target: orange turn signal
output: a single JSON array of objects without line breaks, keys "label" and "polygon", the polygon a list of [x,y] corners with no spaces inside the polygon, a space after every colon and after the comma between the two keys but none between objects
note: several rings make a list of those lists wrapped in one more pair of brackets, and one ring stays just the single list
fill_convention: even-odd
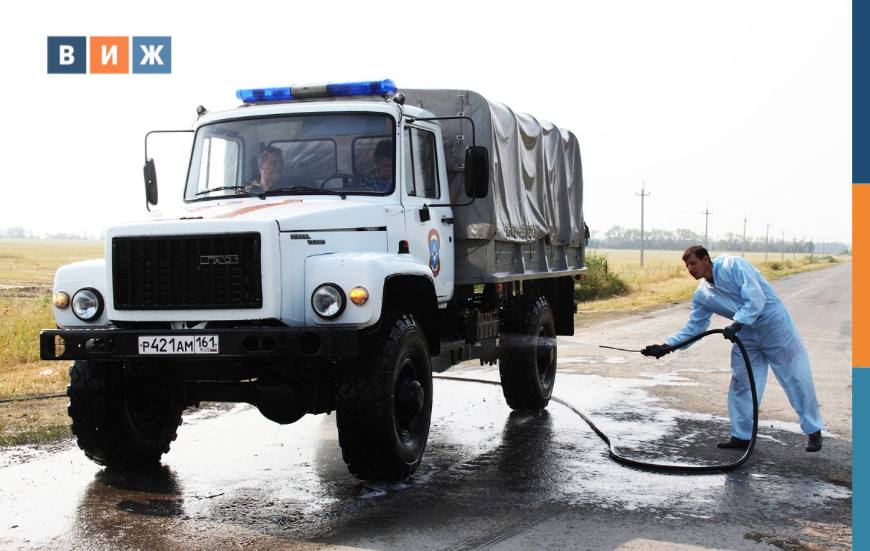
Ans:
[{"label": "orange turn signal", "polygon": [[350,299],[355,305],[360,306],[364,305],[368,300],[369,296],[368,291],[364,287],[358,286],[351,290],[349,295]]},{"label": "orange turn signal", "polygon": [[54,294],[52,300],[54,306],[59,309],[65,309],[69,306],[70,302],[70,296],[65,292],[61,291]]}]

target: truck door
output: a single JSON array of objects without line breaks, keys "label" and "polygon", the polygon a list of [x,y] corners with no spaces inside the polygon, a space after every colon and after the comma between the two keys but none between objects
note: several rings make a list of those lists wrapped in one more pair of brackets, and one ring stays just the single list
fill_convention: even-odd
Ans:
[{"label": "truck door", "polygon": [[[447,301],[452,297],[454,274],[453,239],[453,217],[451,207],[431,207],[435,204],[450,203],[441,137],[433,125],[419,122],[414,125],[406,125],[403,133],[402,172],[402,199],[405,210],[407,238],[411,254],[423,260],[431,269],[439,302]],[[428,205],[428,220],[425,212]]]}]

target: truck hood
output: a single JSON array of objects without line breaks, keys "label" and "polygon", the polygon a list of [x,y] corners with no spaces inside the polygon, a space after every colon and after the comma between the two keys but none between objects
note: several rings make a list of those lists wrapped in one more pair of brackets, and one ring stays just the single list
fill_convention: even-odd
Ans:
[{"label": "truck hood", "polygon": [[161,222],[168,222],[180,220],[246,221],[277,222],[281,231],[308,231],[384,227],[386,223],[385,205],[336,198],[320,199],[277,197],[270,197],[265,200],[247,198],[201,203],[188,204],[176,211],[161,213],[155,220]]}]

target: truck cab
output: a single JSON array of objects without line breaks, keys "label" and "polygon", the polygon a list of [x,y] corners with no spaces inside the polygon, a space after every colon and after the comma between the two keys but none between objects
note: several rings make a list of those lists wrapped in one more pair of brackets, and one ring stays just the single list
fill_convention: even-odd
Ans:
[{"label": "truck cab", "polygon": [[[236,111],[205,115],[198,122],[185,199],[192,212],[201,212],[229,199],[245,205],[225,216],[241,217],[261,210],[266,219],[277,219],[280,233],[296,234],[294,256],[360,251],[399,255],[399,243],[406,240],[410,257],[417,259],[433,283],[439,303],[450,300],[453,290],[452,247],[441,245],[452,243],[452,212],[445,165],[438,152],[443,150],[439,126],[419,119],[434,116],[418,108],[384,103],[346,102],[315,105],[310,103],[257,105],[243,109],[244,118]],[[281,168],[265,190],[260,181],[264,161],[278,160]],[[333,235],[302,239],[300,235],[327,230]],[[284,312],[296,322],[302,312]],[[260,194],[260,204],[246,196]],[[428,216],[421,216],[422,209],[428,209]]]}]

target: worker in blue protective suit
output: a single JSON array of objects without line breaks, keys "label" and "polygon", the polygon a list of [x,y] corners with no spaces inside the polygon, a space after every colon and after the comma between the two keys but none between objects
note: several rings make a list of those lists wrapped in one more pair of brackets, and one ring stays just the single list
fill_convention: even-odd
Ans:
[{"label": "worker in blue protective suit", "polygon": [[[690,274],[701,282],[692,297],[692,309],[688,323],[680,332],[667,338],[667,344],[646,346],[641,353],[658,358],[674,350],[672,345],[707,330],[713,312],[735,322],[724,329],[725,337],[731,340],[736,334],[743,343],[749,356],[754,376],[759,406],[763,397],[769,365],[799,417],[801,429],[808,435],[807,451],[819,451],[822,446],[822,421],[816,396],[807,352],[791,318],[782,302],[760,272],[743,258],[723,255],[711,260],[707,250],[701,246],[692,246],[685,251],[682,258]],[[731,438],[716,445],[721,448],[744,448],[748,446],[753,424],[753,406],[748,376],[739,347],[734,343],[731,355],[732,378],[728,396],[728,407],[731,420]]]}]

